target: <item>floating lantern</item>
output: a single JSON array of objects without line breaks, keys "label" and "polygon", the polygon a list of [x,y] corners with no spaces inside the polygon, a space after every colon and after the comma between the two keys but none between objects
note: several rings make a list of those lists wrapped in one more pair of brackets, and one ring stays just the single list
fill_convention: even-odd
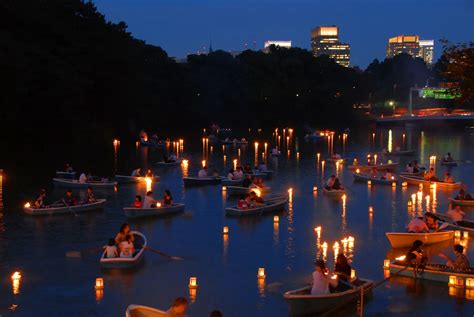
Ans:
[{"label": "floating lantern", "polygon": [[371,215],[373,212],[373,207],[371,206],[369,206],[368,210]]},{"label": "floating lantern", "polygon": [[356,169],[356,174],[359,174],[360,173],[360,169]]},{"label": "floating lantern", "polygon": [[162,206],[161,202],[157,202],[156,204],[156,208],[160,208]]},{"label": "floating lantern", "polygon": [[395,260],[400,261],[404,261],[406,259],[406,255],[402,255],[402,256],[395,258]]},{"label": "floating lantern", "polygon": [[227,189],[227,187],[226,186],[222,186],[222,191],[224,191],[224,193]]},{"label": "floating lantern", "polygon": [[228,234],[229,233],[229,229],[228,226],[224,226],[223,229],[223,234]]},{"label": "floating lantern", "polygon": [[15,295],[19,294],[20,290],[20,284],[22,276],[21,276],[20,272],[14,272],[11,277],[12,281],[12,287],[14,296]]},{"label": "floating lantern", "polygon": [[190,277],[189,282],[188,288],[189,287],[191,289],[196,289],[198,287],[197,282],[197,277]]},{"label": "floating lantern", "polygon": [[205,168],[206,166],[206,160],[202,160],[201,164],[202,162],[202,167]]},{"label": "floating lantern", "polygon": [[397,184],[396,182],[392,182],[392,188],[394,188],[398,185]]},{"label": "floating lantern", "polygon": [[316,227],[315,226],[314,231],[317,233],[318,237],[321,235],[322,227],[320,226]]},{"label": "floating lantern", "polygon": [[356,277],[356,273],[355,269],[351,269],[351,273],[350,277],[351,279],[355,279]]},{"label": "floating lantern", "polygon": [[233,162],[234,170],[238,169],[237,168],[237,161],[238,163],[237,159],[234,159]]},{"label": "floating lantern", "polygon": [[313,187],[313,192],[316,192],[318,189],[318,187],[316,186]]},{"label": "floating lantern", "polygon": [[26,208],[30,208],[31,206],[29,202],[28,202],[23,206]]},{"label": "floating lantern", "polygon": [[189,163],[189,161],[187,160],[183,160],[182,163],[183,167],[187,168]]},{"label": "floating lantern", "polygon": [[368,187],[369,186],[372,184],[371,180],[368,180],[367,183]]},{"label": "floating lantern", "polygon": [[137,141],[135,142],[136,148],[138,148],[140,144],[139,141]]},{"label": "floating lantern", "polygon": [[116,139],[113,140],[113,145],[116,147],[119,145],[120,141]]},{"label": "floating lantern", "polygon": [[273,218],[274,223],[279,223],[279,216],[275,215]]},{"label": "floating lantern", "polygon": [[464,287],[464,278],[452,275],[450,277],[449,275],[449,280],[448,285],[451,286],[460,288]]},{"label": "floating lantern", "polygon": [[96,278],[95,283],[95,289],[98,290],[102,290],[104,287],[104,282],[103,278]]},{"label": "floating lantern", "polygon": [[465,239],[469,239],[469,232],[468,231],[464,231],[463,234],[463,238]]},{"label": "floating lantern", "polygon": [[467,289],[474,289],[474,278],[466,278],[465,285]]},{"label": "floating lantern", "polygon": [[317,153],[317,159],[319,162],[320,157],[320,153]]},{"label": "floating lantern", "polygon": [[389,269],[390,265],[390,261],[389,259],[385,259],[384,262],[383,268],[385,269]]},{"label": "floating lantern", "polygon": [[412,207],[413,204],[411,200],[409,200],[407,204],[409,206],[407,207]]},{"label": "floating lantern", "polygon": [[461,236],[461,231],[457,230],[455,232],[455,238],[460,238]]},{"label": "floating lantern", "polygon": [[408,186],[408,183],[405,181],[402,182],[402,187],[405,188]]},{"label": "floating lantern", "polygon": [[265,273],[265,269],[263,267],[258,269],[258,273],[257,278],[260,279],[265,279],[266,277]]}]

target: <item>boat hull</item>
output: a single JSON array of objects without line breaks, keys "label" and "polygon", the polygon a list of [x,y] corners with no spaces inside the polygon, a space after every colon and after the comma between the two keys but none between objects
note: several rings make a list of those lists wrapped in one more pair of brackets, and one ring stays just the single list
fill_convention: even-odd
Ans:
[{"label": "boat hull", "polygon": [[453,183],[448,183],[437,181],[433,181],[425,180],[424,178],[420,177],[407,176],[401,175],[400,178],[404,181],[405,181],[410,185],[417,185],[421,184],[425,185],[436,184],[437,188],[451,190],[460,188],[463,184],[461,182]]},{"label": "boat hull", "polygon": [[227,179],[223,179],[221,183],[222,183],[223,186],[241,186],[243,183],[243,179],[233,180]]},{"label": "boat hull", "polygon": [[357,173],[353,173],[354,181],[361,182],[366,182],[369,180],[370,180],[372,184],[391,185],[392,185],[393,182],[397,182],[397,179],[390,179],[392,180],[383,179],[372,177],[371,176],[367,174]]},{"label": "boat hull", "polygon": [[338,197],[344,195],[346,191],[344,190],[329,190],[324,187],[323,189],[323,193],[326,195],[333,197]]},{"label": "boat hull", "polygon": [[349,170],[354,171],[356,171],[358,169],[361,171],[370,171],[374,168],[378,171],[392,171],[392,172],[396,170],[398,166],[398,163],[390,163],[390,164],[370,165],[359,165],[355,166],[353,165],[349,166]]},{"label": "boat hull", "polygon": [[223,177],[205,177],[201,178],[197,177],[183,177],[183,181],[185,186],[201,186],[216,185],[221,184],[222,180],[226,179]]},{"label": "boat hull", "polygon": [[128,317],[164,317],[166,316],[166,312],[151,307],[139,305],[134,305],[132,304],[127,307],[125,316]]},{"label": "boat hull", "polygon": [[398,248],[411,247],[414,241],[419,240],[423,242],[426,245],[438,243],[448,240],[453,239],[454,231],[447,231],[428,233],[407,233],[391,232],[387,232],[386,235],[393,249],[394,248]]},{"label": "boat hull", "polygon": [[458,165],[456,161],[442,161],[439,163],[443,166],[454,167]]},{"label": "boat hull", "polygon": [[95,189],[113,189],[117,184],[117,182],[91,182],[81,183],[76,180],[72,180],[53,178],[53,182],[54,186],[66,188],[83,189],[87,189],[89,186]]},{"label": "boat hull", "polygon": [[145,249],[147,245],[147,241],[145,236],[142,233],[135,231],[130,232],[134,235],[136,240],[134,244],[136,246],[138,245],[137,241],[137,237],[143,241],[141,242],[142,248],[138,250],[134,257],[130,258],[123,258],[119,257],[113,258],[105,258],[105,252],[102,253],[100,260],[100,264],[102,268],[107,269],[130,269],[135,267],[139,265],[143,261]]},{"label": "boat hull", "polygon": [[224,209],[227,216],[239,217],[250,216],[259,216],[268,213],[280,211],[285,209],[287,204],[287,198],[285,197],[274,198],[267,201],[265,206],[249,209],[239,209],[236,207],[231,207]]},{"label": "boat hull", "polygon": [[257,192],[256,193],[260,192],[261,195],[264,195],[270,193],[270,189],[269,187],[261,188],[253,188],[237,186],[227,186],[226,189],[226,193],[230,196],[237,196],[244,195],[253,191]]},{"label": "boat hull", "polygon": [[404,150],[400,151],[396,151],[384,153],[384,155],[389,156],[412,156],[416,154],[415,150]]},{"label": "boat hull", "polygon": [[161,216],[168,215],[178,213],[184,211],[185,205],[180,203],[176,203],[169,206],[165,206],[157,208],[123,208],[126,217],[130,219],[142,218],[144,217]]},{"label": "boat hull", "polygon": [[24,212],[30,215],[34,216],[49,215],[70,214],[74,214],[84,212],[102,209],[106,203],[106,199],[98,199],[95,203],[89,204],[79,205],[67,207],[40,208],[24,208]]},{"label": "boat hull", "polygon": [[74,179],[76,177],[76,173],[74,170],[74,172],[56,171],[56,176],[57,178],[68,179]]},{"label": "boat hull", "polygon": [[470,200],[458,200],[450,198],[450,202],[454,205],[465,206],[473,206],[474,208],[474,199]]},{"label": "boat hull", "polygon": [[[447,283],[449,282],[449,276],[456,276],[462,278],[474,278],[474,273],[465,273],[457,272],[450,270],[448,270],[446,266],[441,264],[427,264],[423,271],[416,271],[416,278]],[[404,270],[400,272],[399,271],[405,268],[406,264],[400,261],[392,261],[389,268],[391,274],[396,273],[400,275],[414,278],[415,275],[413,267],[409,267]]]}]

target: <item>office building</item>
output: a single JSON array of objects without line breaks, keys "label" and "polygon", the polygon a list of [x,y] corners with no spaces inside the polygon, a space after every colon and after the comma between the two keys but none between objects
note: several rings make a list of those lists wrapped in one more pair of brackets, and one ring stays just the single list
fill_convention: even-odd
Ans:
[{"label": "office building", "polygon": [[323,55],[326,55],[335,60],[335,62],[343,66],[348,67],[350,66],[350,45],[346,43],[342,43],[339,39],[339,28],[336,26],[318,26],[312,30],[311,35],[311,46],[313,54],[315,57]]},{"label": "office building", "polygon": [[417,35],[398,35],[400,36],[393,37],[389,39],[387,47],[387,52],[386,57],[391,58],[401,53],[405,53],[410,55],[414,57],[418,57],[423,59],[427,64],[432,64],[433,60],[434,42],[433,40],[420,40],[420,37]]}]

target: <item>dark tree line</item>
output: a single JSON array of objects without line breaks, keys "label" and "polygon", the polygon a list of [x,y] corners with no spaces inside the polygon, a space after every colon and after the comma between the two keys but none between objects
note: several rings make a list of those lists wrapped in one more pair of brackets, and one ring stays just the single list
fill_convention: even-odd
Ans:
[{"label": "dark tree line", "polygon": [[[153,129],[164,135],[200,128],[214,122],[225,126],[242,127],[272,127],[279,125],[309,124],[327,127],[336,125],[345,126],[353,124],[358,113],[354,111],[353,105],[395,98],[399,102],[407,101],[409,87],[416,85],[421,86],[431,80],[437,81],[441,71],[444,77],[446,68],[440,64],[430,70],[421,60],[403,54],[391,59],[380,62],[376,60],[364,71],[354,68],[344,68],[325,56],[314,58],[309,51],[297,48],[289,49],[272,48],[270,53],[246,51],[234,58],[229,53],[219,50],[206,55],[190,55],[186,64],[178,64],[162,49],[132,37],[124,22],[109,23],[91,2],[78,0],[2,0],[0,4],[0,97],[1,139],[16,142],[20,137],[25,144],[43,143],[46,139],[61,142],[79,142],[85,138],[110,140],[113,136],[135,138],[140,128]],[[456,51],[447,51],[450,61]]]}]

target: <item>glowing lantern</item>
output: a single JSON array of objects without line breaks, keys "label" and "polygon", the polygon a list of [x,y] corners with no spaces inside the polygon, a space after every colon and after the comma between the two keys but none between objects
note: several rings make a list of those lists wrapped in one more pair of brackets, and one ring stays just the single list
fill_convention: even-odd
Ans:
[{"label": "glowing lantern", "polygon": [[356,169],[356,173],[359,174],[360,173],[360,169]]},{"label": "glowing lantern", "polygon": [[11,277],[12,281],[13,294],[16,295],[18,295],[20,292],[20,284],[22,276],[21,276],[20,272],[14,272]]},{"label": "glowing lantern", "polygon": [[455,238],[460,238],[461,236],[461,231],[457,230],[455,232]]},{"label": "glowing lantern", "polygon": [[465,285],[467,289],[474,289],[474,278],[466,278],[466,285]]},{"label": "glowing lantern", "polygon": [[198,287],[197,282],[197,278],[195,277],[190,277],[189,282],[188,288],[189,287],[191,289],[196,289]]},{"label": "glowing lantern", "polygon": [[273,218],[274,223],[278,223],[279,221],[279,216],[275,215]]},{"label": "glowing lantern", "polygon": [[408,184],[405,180],[403,183],[402,181],[402,187],[405,188],[409,185]]},{"label": "glowing lantern", "polygon": [[203,168],[206,167],[206,160],[202,160],[201,164],[202,162],[202,166]]},{"label": "glowing lantern", "polygon": [[258,272],[257,278],[260,279],[265,279],[266,277],[265,273],[265,269],[264,268],[260,268],[259,267]]},{"label": "glowing lantern", "polygon": [[435,183],[431,183],[430,185],[430,189],[436,190],[437,186],[437,184]]},{"label": "glowing lantern", "polygon": [[161,202],[157,202],[156,204],[156,208],[160,208],[162,206]]},{"label": "glowing lantern", "polygon": [[316,192],[318,189],[318,187],[316,186],[313,187],[313,192]]},{"label": "glowing lantern", "polygon": [[320,157],[320,153],[317,153],[317,159],[319,162]]},{"label": "glowing lantern", "polygon": [[403,255],[394,259],[398,260],[396,261],[404,261],[406,259],[406,255]]},{"label": "glowing lantern", "polygon": [[368,210],[371,215],[373,212],[373,207],[371,206],[370,205]]},{"label": "glowing lantern", "polygon": [[223,229],[223,234],[228,234],[229,233],[229,229],[228,226],[224,226]]},{"label": "glowing lantern", "polygon": [[466,289],[466,299],[472,300],[473,298],[474,300],[474,289]]},{"label": "glowing lantern", "polygon": [[351,269],[351,273],[350,277],[351,279],[355,279],[356,277],[356,271],[353,269]]},{"label": "glowing lantern", "polygon": [[412,194],[411,196],[412,204],[415,204],[416,202],[417,195],[416,194]]},{"label": "glowing lantern", "polygon": [[288,192],[290,196],[293,192],[293,188],[289,188],[288,191]]},{"label": "glowing lantern", "polygon": [[116,147],[119,145],[120,141],[116,139],[113,140],[113,145]]},{"label": "glowing lantern", "polygon": [[449,275],[449,280],[448,285],[451,286],[456,287],[460,287],[458,288],[464,287],[464,278],[452,275],[450,277]]},{"label": "glowing lantern", "polygon": [[227,187],[226,186],[222,186],[222,191],[226,191],[227,189]]},{"label": "glowing lantern", "polygon": [[469,232],[468,231],[464,231],[463,234],[463,238],[465,239],[469,239]]},{"label": "glowing lantern", "polygon": [[187,160],[183,160],[182,163],[183,167],[187,168],[189,163],[189,161]]},{"label": "glowing lantern", "polygon": [[390,265],[390,261],[389,259],[385,259],[384,262],[383,268],[385,269],[389,269]]},{"label": "glowing lantern", "polygon": [[26,208],[30,208],[31,206],[29,202],[28,202],[23,206]]},{"label": "glowing lantern", "polygon": [[252,191],[256,193],[255,194],[259,197],[261,197],[262,193],[260,189],[256,188],[253,188]]},{"label": "glowing lantern", "polygon": [[370,179],[369,181],[368,179],[367,184],[369,186],[372,184]]},{"label": "glowing lantern", "polygon": [[104,282],[103,278],[96,278],[95,283],[95,288],[96,290],[100,290],[104,288]]},{"label": "glowing lantern", "polygon": [[397,183],[396,182],[392,182],[392,186],[394,189],[397,185]]}]

